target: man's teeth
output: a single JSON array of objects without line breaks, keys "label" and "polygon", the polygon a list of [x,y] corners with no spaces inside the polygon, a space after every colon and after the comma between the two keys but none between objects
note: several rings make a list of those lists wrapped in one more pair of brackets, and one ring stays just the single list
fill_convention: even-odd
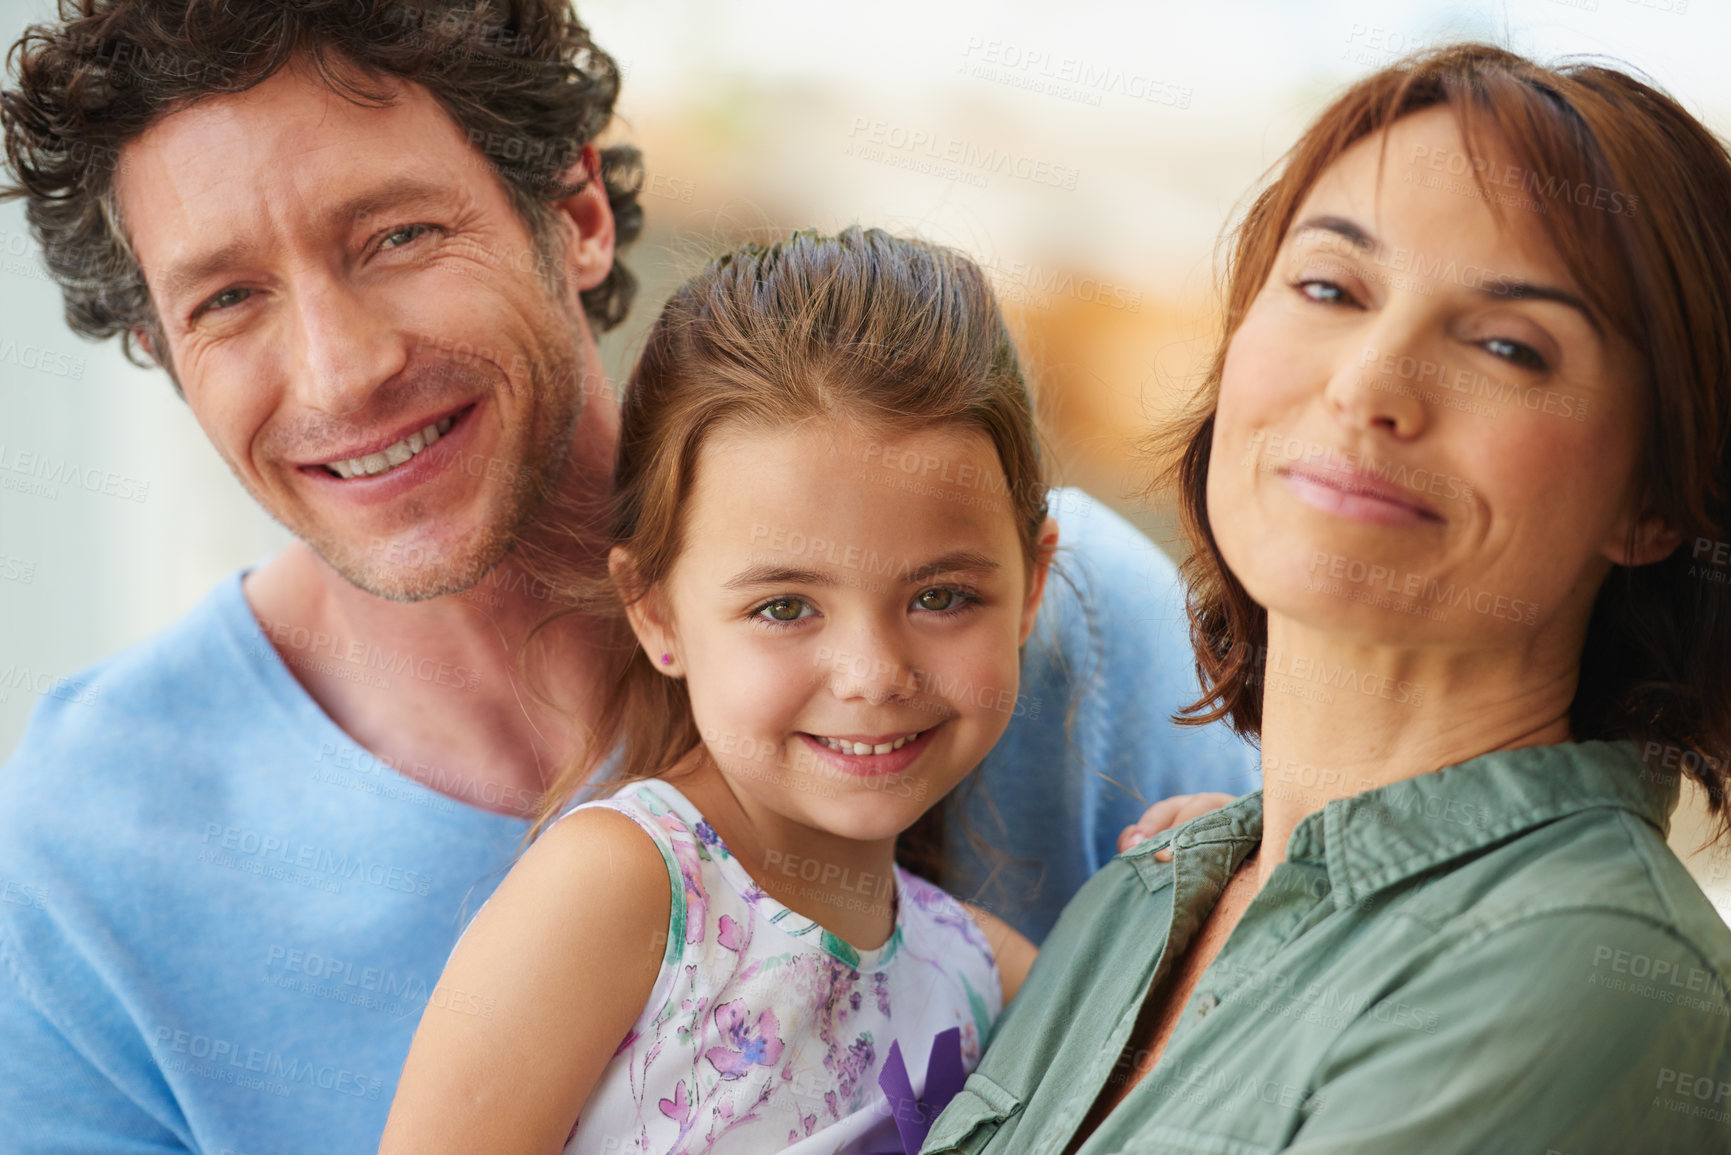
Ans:
[{"label": "man's teeth", "polygon": [[908,742],[918,737],[921,731],[899,737],[892,742],[873,745],[859,742],[814,735],[822,744],[840,753],[856,755],[881,755],[900,748]]},{"label": "man's teeth", "polygon": [[452,427],[454,417],[446,417],[378,452],[358,458],[328,463],[326,467],[338,476],[345,479],[375,475],[401,465],[434,443]]}]

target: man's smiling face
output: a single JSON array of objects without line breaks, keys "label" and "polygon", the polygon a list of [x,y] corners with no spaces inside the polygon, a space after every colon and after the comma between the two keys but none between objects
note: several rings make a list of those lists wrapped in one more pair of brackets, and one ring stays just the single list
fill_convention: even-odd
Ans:
[{"label": "man's smiling face", "polygon": [[498,563],[558,481],[590,383],[602,380],[578,294],[603,279],[611,265],[610,220],[601,241],[583,239],[568,213],[559,213],[548,266],[500,179],[427,89],[395,80],[366,78],[396,98],[384,107],[357,104],[334,92],[297,61],[246,92],[208,98],[163,118],[126,147],[116,187],[123,227],[145,275],[179,383],[197,420],[237,477],[260,504],[355,585],[385,598],[417,600],[466,589]]}]

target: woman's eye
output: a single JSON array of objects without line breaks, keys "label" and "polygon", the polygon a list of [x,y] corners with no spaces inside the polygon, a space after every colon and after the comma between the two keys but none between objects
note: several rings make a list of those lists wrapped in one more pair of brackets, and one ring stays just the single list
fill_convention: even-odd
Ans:
[{"label": "woman's eye", "polygon": [[1351,302],[1352,298],[1344,289],[1332,282],[1316,280],[1302,281],[1297,287],[1302,294],[1315,302],[1333,304],[1342,304]]},{"label": "woman's eye", "polygon": [[792,622],[808,615],[811,607],[800,598],[778,598],[766,603],[758,608],[754,616],[777,622]]},{"label": "woman's eye", "polygon": [[1529,346],[1520,342],[1501,338],[1494,338],[1483,343],[1483,347],[1495,356],[1525,368],[1543,370],[1549,366],[1541,354]]}]

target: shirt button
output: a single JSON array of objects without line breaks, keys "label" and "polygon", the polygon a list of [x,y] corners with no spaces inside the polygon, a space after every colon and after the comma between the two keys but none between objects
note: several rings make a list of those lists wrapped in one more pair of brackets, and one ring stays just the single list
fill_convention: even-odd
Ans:
[{"label": "shirt button", "polygon": [[1210,1010],[1219,1005],[1220,1000],[1217,995],[1210,992],[1199,996],[1197,1003],[1197,1016],[1202,1017],[1207,1015]]}]

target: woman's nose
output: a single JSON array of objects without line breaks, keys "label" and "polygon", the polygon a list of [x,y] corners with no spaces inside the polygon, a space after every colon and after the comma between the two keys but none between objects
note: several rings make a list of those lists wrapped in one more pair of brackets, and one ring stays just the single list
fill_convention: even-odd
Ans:
[{"label": "woman's nose", "polygon": [[1347,342],[1325,388],[1325,397],[1335,418],[1357,431],[1375,429],[1401,440],[1413,438],[1425,427],[1428,411],[1427,394],[1436,390],[1441,373],[1440,352],[1421,325],[1395,317],[1378,318],[1360,342]]}]

